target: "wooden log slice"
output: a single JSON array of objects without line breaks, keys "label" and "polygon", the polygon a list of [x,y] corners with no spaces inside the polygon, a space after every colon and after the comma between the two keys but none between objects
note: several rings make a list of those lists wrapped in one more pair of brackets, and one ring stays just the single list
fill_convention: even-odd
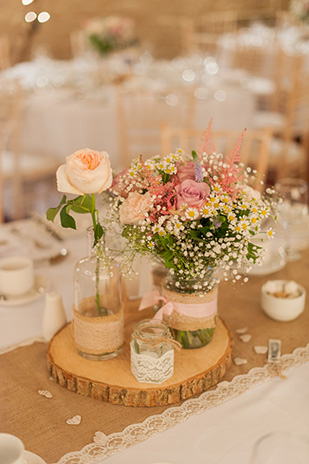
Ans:
[{"label": "wooden log slice", "polygon": [[174,375],[162,384],[148,384],[138,382],[130,371],[130,339],[136,323],[136,319],[126,324],[125,342],[121,352],[118,356],[112,359],[103,361],[90,361],[83,358],[78,354],[75,348],[72,333],[72,327],[70,323],[56,334],[49,344],[47,355],[49,371],[53,380],[69,390],[85,396],[119,405],[138,407],[147,407],[172,404],[182,401],[209,389],[219,382],[231,362],[232,342],[231,335],[222,320],[218,317],[217,326],[213,338],[209,345],[199,349],[175,351]]}]

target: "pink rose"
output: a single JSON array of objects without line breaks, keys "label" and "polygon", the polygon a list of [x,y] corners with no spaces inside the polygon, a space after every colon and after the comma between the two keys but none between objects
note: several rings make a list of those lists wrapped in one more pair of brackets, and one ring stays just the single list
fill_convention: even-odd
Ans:
[{"label": "pink rose", "polygon": [[176,175],[179,182],[180,183],[188,179],[195,180],[195,168],[194,163],[193,161],[189,161],[184,164],[180,162],[177,166],[177,173]]},{"label": "pink rose", "polygon": [[187,179],[180,184],[175,187],[177,193],[176,204],[176,209],[180,209],[182,206],[186,206],[200,209],[205,203],[210,193],[210,187],[205,182],[198,183],[191,179]]},{"label": "pink rose", "polygon": [[152,204],[150,192],[147,192],[143,195],[136,192],[130,192],[128,196],[121,205],[119,209],[120,222],[124,224],[138,224],[141,220],[145,219],[146,215],[150,209]]},{"label": "pink rose", "polygon": [[66,164],[59,167],[56,174],[57,180],[57,188],[59,192],[69,193],[81,195],[88,194],[100,193],[110,187],[112,183],[112,170],[110,165],[109,156],[106,152],[99,152],[87,148],[75,152],[66,158]]}]

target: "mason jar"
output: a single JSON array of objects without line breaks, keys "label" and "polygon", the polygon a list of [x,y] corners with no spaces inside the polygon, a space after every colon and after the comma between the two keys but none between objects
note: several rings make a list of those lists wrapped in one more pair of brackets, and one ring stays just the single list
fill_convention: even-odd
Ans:
[{"label": "mason jar", "polygon": [[131,370],[133,374],[139,382],[148,383],[162,383],[173,375],[174,371],[174,349],[170,331],[166,323],[163,321],[152,319],[146,319],[138,322],[132,335],[130,344],[131,350]]}]

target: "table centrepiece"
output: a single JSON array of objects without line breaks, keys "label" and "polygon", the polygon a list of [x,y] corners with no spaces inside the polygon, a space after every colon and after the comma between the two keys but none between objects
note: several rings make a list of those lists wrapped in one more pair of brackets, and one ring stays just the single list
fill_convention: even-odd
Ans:
[{"label": "table centrepiece", "polygon": [[84,34],[86,39],[93,49],[103,56],[110,54],[112,52],[122,50],[126,48],[131,47],[137,44],[137,40],[134,28],[134,23],[131,19],[126,17],[109,16],[102,18],[96,18],[87,21],[84,30]]},{"label": "table centrepiece", "polygon": [[[155,291],[143,297],[140,309],[162,303],[154,318],[162,319],[168,324],[175,339],[185,348],[201,348],[212,340],[216,325],[218,284],[221,278],[235,282],[241,280],[248,281],[245,275],[254,264],[260,260],[263,248],[250,241],[254,236],[261,233],[262,220],[274,215],[274,202],[271,189],[263,196],[249,185],[256,178],[257,172],[245,167],[240,161],[241,135],[232,153],[225,157],[216,153],[210,141],[210,128],[206,131],[201,149],[188,154],[179,149],[174,153],[163,156],[156,156],[145,161],[141,157],[133,161],[130,167],[115,177],[111,189],[114,196],[110,208],[110,221],[120,223],[122,236],[127,239],[133,257],[136,252],[150,257],[166,268],[167,274],[160,292]],[[261,234],[272,238],[273,232],[270,228]]]},{"label": "table centrepiece", "polygon": [[[226,157],[215,152],[210,142],[210,134],[207,130],[201,151],[186,155],[180,148],[176,153],[143,161],[142,157],[133,161],[130,167],[116,176],[112,182],[108,153],[82,150],[68,157],[66,163],[57,170],[58,191],[79,194],[71,201],[64,196],[58,207],[49,209],[46,216],[52,221],[59,212],[63,227],[77,228],[70,212],[91,213],[94,237],[91,256],[79,262],[75,268],[75,302],[73,310],[74,341],[72,346],[71,327],[62,330],[51,342],[48,355],[51,372],[65,386],[71,390],[71,379],[75,377],[74,385],[91,385],[95,397],[118,404],[135,405],[169,404],[182,398],[178,390],[185,391],[184,386],[189,379],[201,381],[199,391],[203,391],[218,382],[231,360],[231,343],[229,333],[217,315],[217,295],[220,279],[238,281],[261,256],[263,248],[251,242],[250,238],[260,232],[262,219],[270,216],[275,211],[270,191],[263,197],[249,186],[258,174],[240,164],[241,135],[232,153]],[[203,348],[211,342],[216,331],[216,341],[213,345],[216,355],[205,371],[205,364],[196,362],[197,370],[188,376],[190,360],[184,364],[184,355],[180,355],[181,375],[175,375],[162,382],[163,400],[144,393],[146,388],[136,389],[130,373],[126,390],[120,380],[124,375],[120,359],[112,371],[120,370],[119,389],[113,379],[107,380],[97,376],[98,371],[89,369],[71,350],[74,344],[78,354],[90,360],[110,359],[119,353],[123,343],[123,309],[118,275],[119,261],[115,257],[116,250],[121,258],[121,268],[124,273],[132,264],[137,253],[154,258],[166,267],[167,273],[160,293],[156,290],[142,299],[141,309],[157,304],[158,311],[151,318],[165,321],[174,338],[183,348]],[[110,205],[104,223],[107,227],[117,224],[125,244],[117,250],[109,248],[104,242],[105,235],[95,203],[95,193],[102,193]],[[55,361],[54,354],[63,352],[61,362]],[[272,237],[271,227],[265,235]],[[66,364],[72,357],[74,366]],[[176,390],[173,397],[165,393]],[[189,397],[195,389],[189,388]],[[125,353],[124,362],[129,363]],[[207,380],[210,372],[212,381]],[[218,378],[212,373],[219,372]]]}]

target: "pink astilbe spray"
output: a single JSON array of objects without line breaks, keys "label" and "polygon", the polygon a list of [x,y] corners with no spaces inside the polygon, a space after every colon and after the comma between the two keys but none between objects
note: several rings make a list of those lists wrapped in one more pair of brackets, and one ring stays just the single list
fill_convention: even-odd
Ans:
[{"label": "pink astilbe spray", "polygon": [[[176,196],[174,188],[175,186],[173,181],[164,184],[160,184],[154,183],[149,187],[149,191],[153,197],[155,197],[153,204],[154,205],[153,210],[149,212],[149,217],[152,222],[156,223],[161,216],[170,214],[170,210],[174,205]],[[157,207],[160,205],[160,208]]]},{"label": "pink astilbe spray", "polygon": [[[175,185],[174,180],[163,184],[160,176],[156,175],[153,171],[149,171],[144,165],[144,163],[141,159],[143,166],[140,171],[140,173],[144,179],[144,180],[147,185],[147,189],[148,191],[154,199],[153,204],[153,209],[149,213],[149,218],[153,223],[157,223],[161,216],[170,214],[170,209],[174,206],[176,194],[174,189]],[[160,208],[157,207],[160,205]]]},{"label": "pink astilbe spray", "polygon": [[224,191],[231,195],[233,199],[242,188],[243,187],[238,187],[239,182],[243,179],[244,176],[242,167],[239,165],[240,159],[240,153],[242,142],[246,129],[244,129],[237,142],[231,154],[227,156],[224,163],[218,173],[221,179],[221,185]]},{"label": "pink astilbe spray", "polygon": [[204,153],[211,153],[215,152],[215,148],[212,142],[211,141],[211,131],[212,121],[212,117],[210,120],[207,128],[199,143],[197,150],[196,149],[197,154],[201,156]]}]

